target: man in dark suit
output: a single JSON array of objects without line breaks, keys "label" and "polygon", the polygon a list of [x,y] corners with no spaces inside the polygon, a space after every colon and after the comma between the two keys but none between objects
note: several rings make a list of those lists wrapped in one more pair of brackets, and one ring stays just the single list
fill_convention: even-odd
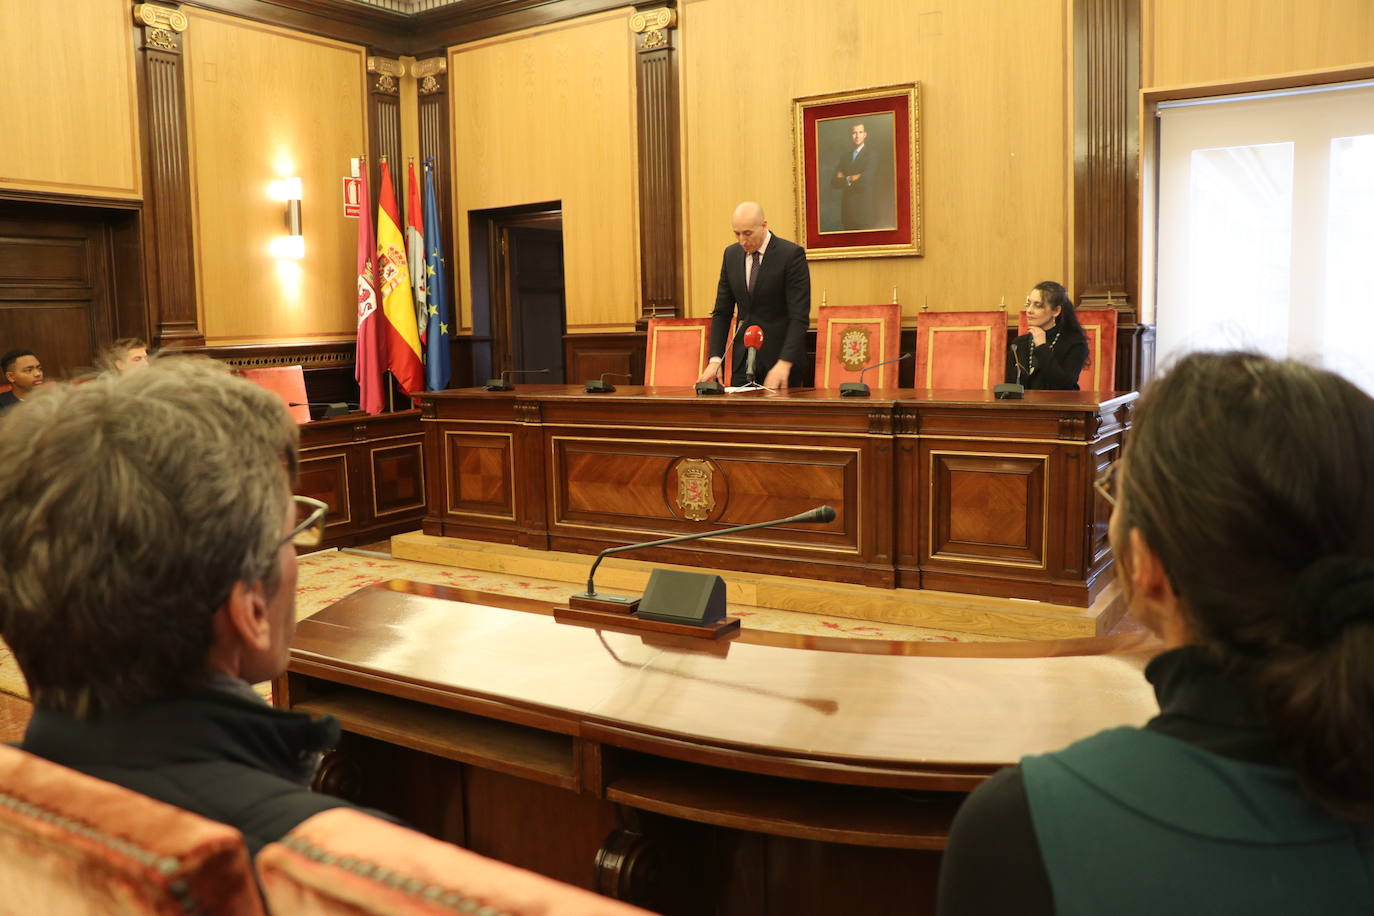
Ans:
[{"label": "man in dark suit", "polygon": [[844,154],[835,165],[830,183],[832,188],[841,189],[841,225],[846,230],[863,230],[876,228],[873,211],[874,202],[870,190],[874,178],[869,174],[873,164],[874,155],[866,145],[866,127],[862,122],[851,126],[852,149]]},{"label": "man in dark suit", "polygon": [[746,349],[743,342],[744,330],[757,324],[765,335],[756,360],[755,379],[762,378],[765,388],[787,388],[793,367],[805,358],[804,340],[810,317],[810,277],[805,251],[798,245],[771,234],[763,211],[759,203],[743,202],[733,211],[732,228],[738,242],[725,248],[712,320],[709,363],[699,380],[706,381],[719,377],[731,321],[738,307],[738,318],[732,355],[731,385],[745,385]]}]

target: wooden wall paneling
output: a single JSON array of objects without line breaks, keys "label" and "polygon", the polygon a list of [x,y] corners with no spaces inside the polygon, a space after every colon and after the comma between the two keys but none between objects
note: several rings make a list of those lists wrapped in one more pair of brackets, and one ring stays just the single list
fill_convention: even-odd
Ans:
[{"label": "wooden wall paneling", "polygon": [[189,20],[180,9],[142,2],[134,8],[138,27],[140,118],[143,143],[145,256],[150,308],[154,318],[153,343],[161,347],[200,346],[206,341],[197,306],[193,223],[183,43]]},{"label": "wooden wall paneling", "polygon": [[66,0],[60,3],[15,2],[0,3],[0,34],[5,37],[5,53],[0,58],[0,85],[5,91],[3,138],[0,142],[0,189],[138,201],[142,194],[138,122],[137,54],[131,32],[130,3],[117,0]]},{"label": "wooden wall paneling", "polygon": [[185,0],[183,5],[227,14],[243,19],[281,27],[304,33],[366,46],[386,54],[399,55],[407,52],[411,18],[396,12],[349,3],[339,3],[332,0]]},{"label": "wooden wall paneling", "polygon": [[678,60],[675,48],[677,13],[672,2],[647,9],[638,8],[629,21],[636,38],[636,78],[638,125],[641,319],[676,317],[683,315],[681,264],[681,186]]},{"label": "wooden wall paneling", "polygon": [[627,0],[468,0],[460,3],[423,12],[412,17],[410,46],[412,54],[419,57],[443,52],[446,48],[510,33],[571,20],[624,7]]},{"label": "wooden wall paneling", "polygon": [[645,335],[641,333],[615,333],[611,334],[569,334],[564,336],[566,377],[571,385],[600,377],[604,373],[615,373],[629,378],[610,376],[606,381],[617,386],[626,384],[637,385],[644,383]]},{"label": "wooden wall paneling", "polygon": [[36,352],[49,379],[64,379],[80,368],[91,366],[97,348],[112,339],[114,282],[111,265],[111,229],[97,216],[74,217],[59,206],[36,209],[27,205],[15,209],[25,214],[48,213],[54,218],[0,219],[0,351],[19,346]]},{"label": "wooden wall paneling", "polygon": [[403,72],[400,61],[370,55],[367,59],[368,83],[367,106],[370,178],[374,204],[381,199],[380,180],[380,160],[384,155],[389,162],[395,198],[402,213],[406,196],[406,175],[405,164],[402,158],[399,79]]}]

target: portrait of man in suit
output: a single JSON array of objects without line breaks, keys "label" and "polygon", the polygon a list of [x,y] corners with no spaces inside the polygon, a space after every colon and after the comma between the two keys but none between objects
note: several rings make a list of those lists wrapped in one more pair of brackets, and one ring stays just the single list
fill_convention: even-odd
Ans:
[{"label": "portrait of man in suit", "polygon": [[826,119],[817,123],[818,164],[821,172],[817,186],[822,189],[820,226],[821,232],[841,232],[895,229],[895,205],[893,173],[893,118],[889,112],[855,117]]},{"label": "portrait of man in suit", "polygon": [[787,388],[794,369],[805,359],[805,335],[810,319],[810,278],[805,249],[770,232],[762,207],[753,201],[739,204],[732,215],[731,227],[737,241],[724,251],[711,327],[710,361],[698,380],[704,382],[720,377],[732,318],[738,316],[732,352],[730,385],[745,385],[747,354],[743,339],[746,329],[756,324],[764,333],[755,362],[755,378],[768,388]]}]

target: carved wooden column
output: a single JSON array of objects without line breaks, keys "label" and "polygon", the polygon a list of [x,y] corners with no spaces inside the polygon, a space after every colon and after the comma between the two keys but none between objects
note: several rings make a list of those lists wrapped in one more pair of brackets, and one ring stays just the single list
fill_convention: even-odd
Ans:
[{"label": "carved wooden column", "polygon": [[1074,287],[1080,307],[1101,309],[1111,303],[1119,312],[1117,387],[1125,389],[1136,388],[1148,374],[1141,355],[1142,340],[1153,331],[1138,324],[1139,254],[1138,212],[1139,146],[1138,107],[1140,43],[1140,0],[1074,0]]},{"label": "carved wooden column", "polygon": [[447,61],[444,56],[415,61],[413,74],[417,81],[418,98],[419,160],[433,159],[436,201],[438,205],[442,239],[440,251],[446,262],[449,281],[448,301],[455,305],[456,271],[457,261],[453,247],[450,138],[450,124]]},{"label": "carved wooden column", "polygon": [[681,215],[681,164],[680,160],[678,67],[675,49],[677,11],[669,5],[637,10],[630,18],[631,29],[638,36],[636,73],[638,124],[639,193],[642,319],[680,316],[683,302]]},{"label": "carved wooden column", "polygon": [[399,101],[399,78],[404,72],[399,60],[369,56],[367,62],[369,84],[368,88],[369,166],[374,202],[380,199],[380,156],[385,156],[389,159],[397,202],[405,200],[405,171],[401,156],[401,135]]},{"label": "carved wooden column", "polygon": [[195,286],[192,217],[182,43],[188,20],[179,7],[140,2],[133,7],[139,50],[138,83],[144,183],[144,249],[151,331],[154,342],[163,347],[203,346],[205,333],[199,325]]}]

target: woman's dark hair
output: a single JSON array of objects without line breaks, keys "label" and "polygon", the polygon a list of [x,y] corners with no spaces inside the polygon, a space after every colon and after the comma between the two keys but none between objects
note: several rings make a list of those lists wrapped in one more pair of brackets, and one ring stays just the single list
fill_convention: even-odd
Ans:
[{"label": "woman's dark hair", "polygon": [[1137,528],[1159,556],[1188,617],[1195,639],[1250,687],[1305,789],[1330,812],[1346,820],[1374,824],[1374,398],[1335,374],[1293,361],[1278,361],[1253,353],[1203,353],[1187,356],[1144,392],[1129,442],[1121,510],[1126,529]]},{"label": "woman's dark hair", "polygon": [[1036,284],[1033,289],[1041,292],[1043,302],[1052,309],[1057,307],[1061,310],[1056,320],[1061,329],[1061,333],[1067,332],[1083,336],[1083,329],[1076,315],[1075,307],[1067,292],[1066,286],[1054,281],[1043,281]]}]

